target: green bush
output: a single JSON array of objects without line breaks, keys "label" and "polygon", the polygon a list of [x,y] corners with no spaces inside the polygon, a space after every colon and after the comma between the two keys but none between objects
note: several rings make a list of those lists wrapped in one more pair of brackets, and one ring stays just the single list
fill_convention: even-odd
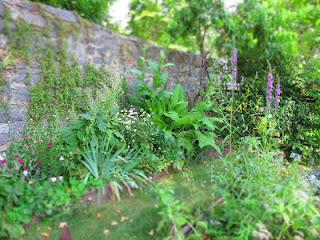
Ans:
[{"label": "green bush", "polygon": [[[228,54],[236,47],[239,53],[238,70],[244,91],[250,90],[258,99],[254,100],[258,103],[260,98],[264,99],[266,86],[265,80],[271,66],[274,75],[281,83],[282,90],[281,97],[281,105],[290,112],[283,113],[280,120],[283,131],[286,125],[291,126],[286,131],[285,142],[290,145],[291,150],[303,155],[306,163],[313,165],[319,158],[319,136],[319,89],[320,84],[319,79],[319,54],[316,49],[319,44],[319,5],[314,1],[292,1],[288,2],[283,0],[251,0],[240,3],[235,13],[226,14],[222,25],[215,26],[220,30],[215,43],[221,54]],[[244,123],[244,127],[248,127],[249,131],[254,131],[254,127]],[[243,121],[250,123],[251,119],[248,115]],[[241,97],[237,99],[242,101]],[[252,107],[249,111],[254,110]]]},{"label": "green bush", "polygon": [[215,220],[215,224],[211,228],[212,236],[219,237],[231,237],[235,239],[250,239],[264,235],[269,239],[273,238],[282,239],[290,239],[296,237],[300,237],[310,239],[315,239],[319,237],[320,212],[317,208],[320,199],[314,195],[315,193],[306,180],[307,172],[303,173],[297,165],[286,165],[283,160],[280,152],[266,151],[261,151],[260,142],[255,139],[249,139],[240,150],[239,152],[231,154],[222,161],[218,171],[214,169],[212,174],[213,190],[223,202],[217,206],[214,206],[211,217]]},{"label": "green bush", "polygon": [[[164,70],[173,64],[164,64],[164,55],[162,52],[160,58],[160,64],[151,60],[147,61],[141,57],[140,62],[141,70],[134,69],[133,72],[138,78],[137,94],[136,105],[138,102],[142,106],[146,107],[152,114],[153,119],[157,126],[164,130],[167,135],[172,136],[177,139],[180,144],[187,152],[191,157],[201,149],[208,147],[213,148],[220,153],[220,148],[216,143],[217,137],[217,130],[223,122],[217,107],[210,101],[205,100],[200,102],[195,106],[191,106],[187,100],[184,88],[178,84],[172,92],[166,89],[168,78],[168,73]],[[149,71],[152,72],[152,82],[150,87],[147,82],[146,76]]]},{"label": "green bush", "polygon": [[47,180],[36,181],[32,180],[27,181],[23,179],[15,177],[4,177],[1,172],[0,181],[0,223],[1,221],[0,230],[0,237],[14,239],[20,237],[24,232],[24,224],[30,223],[33,216],[43,217],[57,213],[59,209],[70,205],[71,199],[78,199],[86,190],[84,183],[75,179],[71,180],[70,184],[57,179],[54,183]]},{"label": "green bush", "polygon": [[31,1],[40,2],[46,4],[51,5],[55,7],[64,8],[70,10],[76,11],[79,15],[96,23],[101,23],[105,20],[107,19],[108,11],[108,10],[113,2],[113,0],[80,0],[76,1],[68,0],[33,0]]}]

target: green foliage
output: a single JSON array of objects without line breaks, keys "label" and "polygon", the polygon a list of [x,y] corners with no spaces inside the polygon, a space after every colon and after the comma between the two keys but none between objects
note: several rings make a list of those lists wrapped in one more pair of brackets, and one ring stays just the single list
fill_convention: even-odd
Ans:
[{"label": "green foliage", "polygon": [[155,188],[155,190],[159,198],[158,213],[162,217],[158,224],[157,231],[161,231],[165,232],[167,236],[163,239],[175,239],[180,240],[184,239],[184,233],[183,229],[186,224],[191,225],[190,221],[192,216],[188,214],[187,208],[185,204],[175,198],[173,189],[169,188],[164,188],[160,185]]},{"label": "green foliage", "polygon": [[219,25],[222,18],[224,14],[224,5],[223,1],[219,0],[186,0],[181,2],[177,8],[173,19],[170,25],[170,29],[169,30],[172,35],[177,38],[182,37],[195,38],[197,47],[203,55],[207,49],[208,51],[208,42],[212,35],[212,29],[214,25]]},{"label": "green foliage", "polygon": [[[168,73],[164,70],[172,64],[164,64],[164,55],[162,54],[159,64],[151,60],[145,61],[142,57],[140,60],[142,70],[134,70],[133,72],[138,78],[137,94],[140,103],[144,103],[145,105],[152,114],[154,122],[170,136],[175,137],[181,145],[191,156],[198,150],[207,147],[211,147],[220,152],[220,150],[215,141],[217,140],[216,130],[222,122],[217,110],[211,101],[203,101],[192,107],[187,102],[184,88],[178,84],[172,92],[165,89],[168,78]],[[152,71],[152,87],[147,83],[145,78],[148,71]]]},{"label": "green foliage", "polygon": [[120,199],[119,190],[122,190],[122,186],[126,186],[129,190],[132,188],[138,188],[138,182],[146,183],[148,179],[141,170],[138,169],[143,157],[140,150],[134,149],[130,149],[124,144],[119,144],[112,136],[107,134],[101,139],[93,137],[89,144],[85,146],[82,152],[83,159],[82,163],[85,165],[89,172],[94,178],[103,180],[109,182],[113,185],[113,189],[118,199]]},{"label": "green foliage", "polygon": [[222,14],[224,14],[222,1],[218,0],[187,0],[181,1],[165,0],[160,2],[153,0],[133,0],[130,5],[130,14],[131,18],[129,24],[129,29],[131,30],[131,34],[153,42],[167,46],[174,47],[178,46],[197,51],[198,49],[202,54],[206,50],[208,50],[208,44],[213,32],[212,29],[213,25],[219,22]]},{"label": "green foliage", "polygon": [[220,33],[220,37],[217,42],[220,50],[230,50],[235,46],[239,51],[240,59],[239,63],[240,71],[246,75],[252,76],[257,73],[262,74],[261,70],[268,70],[267,59],[281,76],[289,73],[290,69],[286,65],[292,61],[301,51],[306,51],[306,45],[307,43],[309,53],[313,53],[314,48],[317,44],[313,44],[309,41],[304,42],[305,36],[312,34],[314,38],[318,33],[317,22],[319,12],[317,4],[313,1],[292,1],[289,3],[285,1],[265,0],[250,0],[239,5],[236,13],[227,15],[224,21],[224,31]]},{"label": "green foliage", "polygon": [[239,5],[235,13],[226,14],[222,26],[216,26],[220,29],[216,44],[221,54],[229,53],[235,46],[239,51],[238,70],[240,77],[244,77],[243,88],[247,89],[259,96],[264,96],[266,87],[266,75],[271,65],[274,75],[280,80],[282,89],[281,99],[284,110],[278,116],[282,133],[285,137],[285,142],[290,144],[292,149],[304,155],[309,164],[315,162],[319,155],[319,146],[315,143],[319,141],[318,125],[319,87],[319,55],[316,49],[319,44],[319,4],[315,1],[297,1],[249,0]]},{"label": "green foliage", "polygon": [[143,39],[160,43],[164,43],[169,44],[170,40],[170,35],[169,37],[167,31],[168,21],[168,17],[165,16],[162,10],[162,4],[157,1],[151,0],[135,0],[130,2],[130,16],[131,18],[129,23],[130,29],[132,34]]},{"label": "green foliage", "polygon": [[0,237],[14,239],[19,237],[25,232],[23,225],[29,223],[34,215],[40,217],[50,215],[57,213],[62,206],[69,206],[71,199],[78,198],[84,193],[85,189],[84,184],[80,181],[73,179],[71,185],[61,182],[51,183],[47,181],[30,181],[28,182],[19,178],[5,178],[1,175],[0,180],[0,207],[1,211],[0,220],[2,224],[0,226]]},{"label": "green foliage", "polygon": [[240,239],[250,239],[265,234],[272,238],[280,239],[301,236],[312,239],[317,238],[320,234],[318,230],[320,214],[316,207],[319,202],[319,198],[315,196],[313,188],[306,188],[306,180],[300,176],[307,176],[295,165],[285,166],[282,158],[277,152],[267,151],[262,151],[260,147],[260,142],[254,139],[249,139],[240,150],[237,154],[230,154],[227,158],[222,160],[221,171],[212,175],[212,180],[214,184],[214,190],[222,200],[220,205],[213,207],[212,217],[217,222],[212,228],[212,235],[216,237],[230,237]]},{"label": "green foliage", "polygon": [[30,62],[32,58],[32,52],[31,45],[34,40],[37,36],[32,26],[29,25],[24,23],[18,22],[17,23],[13,31],[12,26],[11,12],[8,9],[5,13],[3,23],[3,30],[10,40],[9,43],[10,48],[10,52],[13,56],[14,57],[21,57]]},{"label": "green foliage", "polygon": [[[82,175],[82,170],[79,166],[79,163],[77,153],[73,153],[68,151],[60,142],[60,138],[54,138],[51,136],[42,136],[41,140],[38,142],[32,138],[27,134],[25,139],[21,142],[13,142],[10,147],[9,154],[8,156],[12,159],[17,159],[15,160],[22,159],[24,162],[24,166],[31,170],[29,174],[33,175],[33,172],[39,176],[46,177],[55,177],[62,176],[66,178],[73,176],[73,177]],[[51,139],[55,139],[54,143]],[[18,159],[15,156],[20,156]],[[17,165],[16,161],[14,165]]]},{"label": "green foliage", "polygon": [[113,2],[113,0],[80,0],[76,1],[68,0],[33,0],[31,1],[39,2],[57,7],[75,11],[81,16],[92,21],[96,23],[101,23],[107,19],[108,11],[108,10]]},{"label": "green foliage", "polygon": [[47,56],[41,61],[41,73],[42,81],[33,87],[31,94],[31,102],[29,110],[29,124],[32,126],[38,126],[42,124],[48,128],[56,129],[57,125],[74,118],[77,113],[85,112],[89,110],[90,104],[94,105],[97,110],[105,110],[112,105],[115,100],[120,94],[119,88],[116,87],[116,77],[109,74],[102,68],[97,69],[90,65],[86,65],[84,74],[82,74],[79,67],[76,63],[68,64],[64,53],[56,54],[48,50]]},{"label": "green foliage", "polygon": [[128,110],[124,109],[106,116],[99,112],[95,113],[91,112],[81,115],[80,119],[72,123],[67,127],[61,130],[61,135],[67,149],[72,152],[77,152],[85,147],[92,139],[95,136],[101,140],[100,138],[106,135],[110,135],[120,145],[125,143],[132,148],[137,148],[141,150],[145,156],[140,166],[143,170],[149,172],[160,171],[173,164],[176,167],[181,167],[181,163],[182,153],[175,139],[167,135],[157,126],[151,121],[151,115],[143,111],[141,113],[132,107]]}]

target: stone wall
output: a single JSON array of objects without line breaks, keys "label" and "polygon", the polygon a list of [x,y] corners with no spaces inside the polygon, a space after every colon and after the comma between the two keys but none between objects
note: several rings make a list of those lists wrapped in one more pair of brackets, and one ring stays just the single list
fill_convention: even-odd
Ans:
[{"label": "stone wall", "polygon": [[[110,72],[120,72],[126,76],[131,86],[134,84],[135,79],[130,72],[131,68],[137,67],[137,59],[145,54],[147,48],[147,58],[158,58],[161,48],[147,44],[141,40],[131,37],[121,36],[102,27],[88,22],[77,15],[73,12],[59,9],[23,0],[0,0],[0,61],[8,63],[0,69],[2,81],[0,88],[0,144],[2,148],[13,139],[20,136],[24,126],[30,100],[30,88],[41,80],[41,75],[37,61],[29,63],[18,57],[12,58],[10,51],[11,44],[18,39],[11,39],[10,33],[17,33],[17,24],[24,24],[32,27],[34,32],[26,39],[19,39],[30,42],[29,55],[35,55],[39,46],[45,47],[49,45],[57,50],[64,48],[70,59],[74,59],[81,65],[87,64],[102,65]],[[201,69],[201,61],[199,56],[191,53],[176,51],[168,51],[168,61],[174,63],[175,67],[170,68],[170,86],[180,83],[184,84],[188,93],[192,95],[198,87],[199,78]]]}]

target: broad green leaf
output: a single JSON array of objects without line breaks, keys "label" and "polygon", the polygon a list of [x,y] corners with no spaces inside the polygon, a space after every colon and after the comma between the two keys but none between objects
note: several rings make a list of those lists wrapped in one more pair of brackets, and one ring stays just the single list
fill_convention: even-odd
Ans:
[{"label": "broad green leaf", "polygon": [[217,152],[221,153],[220,147],[215,143],[216,137],[216,135],[212,132],[207,132],[203,133],[198,131],[196,133],[198,141],[199,141],[199,147],[202,148],[209,147],[209,146],[214,148]]}]

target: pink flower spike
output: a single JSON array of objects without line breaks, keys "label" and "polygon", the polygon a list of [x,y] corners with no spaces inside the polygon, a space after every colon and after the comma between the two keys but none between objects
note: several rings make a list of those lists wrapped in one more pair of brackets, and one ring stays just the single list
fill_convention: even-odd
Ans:
[{"label": "pink flower spike", "polygon": [[24,170],[28,170],[28,167],[24,166],[23,168]]},{"label": "pink flower spike", "polygon": [[2,165],[6,165],[7,162],[6,159],[4,159],[0,161]]},{"label": "pink flower spike", "polygon": [[49,147],[53,147],[53,144],[52,143],[48,143],[47,147],[48,146]]},{"label": "pink flower spike", "polygon": [[22,159],[20,159],[18,160],[19,164],[23,165],[24,164],[24,160]]},{"label": "pink flower spike", "polygon": [[20,156],[21,155],[17,154],[16,153],[15,158],[20,158]]}]

